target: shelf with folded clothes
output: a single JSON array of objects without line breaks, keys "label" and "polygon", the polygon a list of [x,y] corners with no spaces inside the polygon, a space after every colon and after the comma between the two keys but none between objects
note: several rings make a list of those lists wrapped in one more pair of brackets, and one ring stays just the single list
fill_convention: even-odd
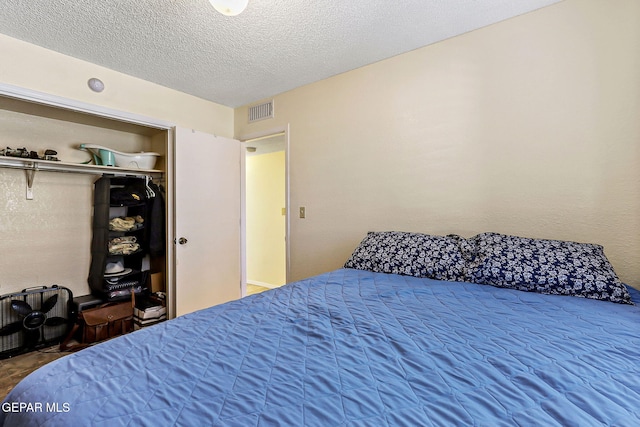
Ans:
[{"label": "shelf with folded clothes", "polygon": [[110,238],[108,244],[108,256],[129,256],[143,253],[144,251],[136,236],[128,235],[123,235]]},{"label": "shelf with folded clothes", "polygon": [[109,221],[109,231],[113,231],[126,232],[135,231],[139,229],[144,228],[145,220],[143,216],[139,214],[135,215],[131,214],[132,215],[122,215],[113,217]]},{"label": "shelf with folded clothes", "polygon": [[120,179],[118,182],[116,178],[112,180],[114,184],[110,189],[109,201],[111,207],[125,207],[132,208],[146,205],[147,195],[146,183],[142,180],[138,180],[141,184],[132,184],[130,183],[137,179]]}]

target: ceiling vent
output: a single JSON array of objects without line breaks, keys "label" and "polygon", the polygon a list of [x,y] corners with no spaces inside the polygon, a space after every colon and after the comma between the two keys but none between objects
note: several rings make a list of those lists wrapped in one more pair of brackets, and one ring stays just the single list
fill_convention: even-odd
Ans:
[{"label": "ceiling vent", "polygon": [[248,119],[249,123],[257,121],[272,118],[274,117],[273,99],[271,101],[249,107],[249,113]]}]

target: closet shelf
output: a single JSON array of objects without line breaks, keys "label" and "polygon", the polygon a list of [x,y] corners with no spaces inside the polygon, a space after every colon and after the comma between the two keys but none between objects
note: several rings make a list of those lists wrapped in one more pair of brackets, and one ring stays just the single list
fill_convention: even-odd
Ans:
[{"label": "closet shelf", "polygon": [[34,176],[37,171],[59,172],[101,175],[107,175],[121,177],[144,177],[163,178],[163,171],[159,170],[153,170],[133,169],[120,167],[83,164],[46,160],[0,156],[0,168],[21,169],[25,171],[27,180],[26,199],[33,200],[33,184]]},{"label": "closet shelf", "polygon": [[107,174],[117,176],[134,176],[138,177],[151,176],[162,176],[163,171],[153,169],[149,170],[143,169],[132,169],[120,167],[85,164],[35,159],[23,158],[4,156],[0,156],[0,167],[26,170],[77,173],[81,173],[99,175]]}]

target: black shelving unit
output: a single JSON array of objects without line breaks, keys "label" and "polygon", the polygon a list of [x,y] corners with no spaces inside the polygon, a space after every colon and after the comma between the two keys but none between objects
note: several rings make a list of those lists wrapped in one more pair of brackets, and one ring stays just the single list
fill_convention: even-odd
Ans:
[{"label": "black shelving unit", "polygon": [[145,178],[104,176],[94,183],[94,193],[93,237],[91,247],[92,254],[89,276],[89,284],[92,294],[108,301],[117,301],[131,298],[131,293],[139,294],[145,290],[150,268],[149,245],[150,216],[146,182]]}]

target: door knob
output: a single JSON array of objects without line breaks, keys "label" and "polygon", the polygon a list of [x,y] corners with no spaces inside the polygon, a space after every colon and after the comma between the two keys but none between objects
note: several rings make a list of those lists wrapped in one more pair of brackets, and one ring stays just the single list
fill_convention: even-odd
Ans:
[{"label": "door knob", "polygon": [[178,243],[181,245],[183,245],[187,243],[188,241],[185,237],[181,237],[178,239]]}]

